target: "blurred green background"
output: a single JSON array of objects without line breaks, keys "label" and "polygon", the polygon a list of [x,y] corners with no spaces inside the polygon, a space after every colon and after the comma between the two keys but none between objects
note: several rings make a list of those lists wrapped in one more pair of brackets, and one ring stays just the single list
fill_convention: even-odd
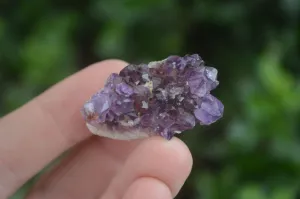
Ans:
[{"label": "blurred green background", "polygon": [[[189,53],[199,53],[208,65],[218,68],[220,85],[213,93],[222,100],[225,106],[224,118],[210,127],[199,127],[181,136],[190,148],[194,157],[194,165],[192,173],[177,199],[300,199],[300,49],[300,0],[294,0],[152,0],[17,0],[0,0],[0,116],[5,114],[21,105],[63,78],[94,62],[109,58],[117,58],[136,63],[162,59],[171,54],[183,55]],[[33,178],[11,198],[21,199],[36,178]]]}]

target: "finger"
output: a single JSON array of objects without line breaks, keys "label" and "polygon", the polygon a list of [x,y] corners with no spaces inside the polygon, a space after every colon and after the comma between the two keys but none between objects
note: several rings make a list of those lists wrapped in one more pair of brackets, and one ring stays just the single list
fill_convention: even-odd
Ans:
[{"label": "finger", "polygon": [[[124,166],[124,162],[133,150],[140,150],[135,148],[139,144],[140,140],[130,141],[119,141],[94,137],[94,138],[86,141],[77,147],[59,166],[49,173],[43,176],[42,178],[33,189],[27,198],[28,199],[40,199],[55,198],[59,199],[61,198],[66,199],[70,198],[74,199],[89,198],[98,198],[105,190],[109,186],[111,179],[121,172]],[[152,138],[141,141],[143,146],[145,141],[146,143],[150,141],[153,146],[159,149],[163,147],[158,147],[162,142],[162,140],[157,138]],[[141,155],[147,157],[147,154],[143,154],[143,150]]]},{"label": "finger", "polygon": [[167,141],[159,137],[154,137],[141,143],[131,154],[119,175],[113,180],[107,190],[102,197],[104,199],[117,199],[122,198],[132,183],[139,178],[146,177],[156,178],[166,184],[169,188],[173,197],[176,195],[184,183],[191,170],[192,164],[192,157],[187,147],[183,142],[176,138],[172,139],[171,141]]},{"label": "finger", "polygon": [[69,199],[98,198],[103,191],[108,187],[112,178],[121,170],[126,159],[133,149],[139,144],[140,140],[126,141],[121,141],[102,138],[95,136],[83,142],[74,149],[58,166],[48,173],[44,175],[30,192],[26,199]]},{"label": "finger", "polygon": [[0,198],[4,198],[9,195],[23,183],[61,153],[70,147],[91,135],[86,129],[79,112],[80,107],[89,96],[101,87],[110,73],[117,72],[126,65],[123,61],[109,60],[93,65],[82,71],[68,78],[17,110],[3,118],[0,122]]},{"label": "finger", "polygon": [[128,189],[123,198],[124,199],[171,199],[173,198],[171,192],[166,184],[159,180],[155,178],[147,177],[141,177],[134,181],[133,183]]}]

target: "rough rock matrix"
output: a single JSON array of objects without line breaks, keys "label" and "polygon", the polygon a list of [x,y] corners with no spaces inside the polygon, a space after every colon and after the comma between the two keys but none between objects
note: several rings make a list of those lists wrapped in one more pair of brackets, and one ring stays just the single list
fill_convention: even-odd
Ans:
[{"label": "rough rock matrix", "polygon": [[108,78],[104,88],[91,97],[84,105],[82,109],[83,116],[90,131],[95,134],[116,139],[121,139],[126,140],[159,135],[167,139],[171,139],[176,134],[194,127],[198,121],[202,125],[208,125],[213,123],[222,117],[224,108],[223,104],[209,93],[219,85],[217,79],[217,69],[205,66],[203,60],[196,54],[182,57],[176,56],[169,56],[166,60],[137,65],[131,64],[127,66],[118,74],[113,73]]}]

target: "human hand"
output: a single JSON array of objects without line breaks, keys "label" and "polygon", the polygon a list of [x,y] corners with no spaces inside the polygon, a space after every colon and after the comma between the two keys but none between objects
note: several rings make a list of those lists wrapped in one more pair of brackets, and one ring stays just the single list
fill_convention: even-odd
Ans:
[{"label": "human hand", "polygon": [[11,113],[0,120],[0,199],[6,199],[24,183],[49,163],[65,151],[72,148],[66,158],[58,165],[44,175],[28,194],[27,199],[78,199],[158,199],[169,199],[175,197],[189,174],[192,166],[192,157],[186,145],[177,138],[167,141],[159,137],[154,137],[144,140],[120,141],[94,136],[88,131],[81,117],[79,110],[85,100],[102,86],[110,73],[117,72],[127,64],[116,60],[108,60],[93,65],[61,82],[34,99],[22,107]]}]

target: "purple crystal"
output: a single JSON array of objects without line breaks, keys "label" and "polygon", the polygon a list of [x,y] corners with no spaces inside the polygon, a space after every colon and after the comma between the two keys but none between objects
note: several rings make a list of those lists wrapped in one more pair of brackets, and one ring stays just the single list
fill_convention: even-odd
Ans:
[{"label": "purple crystal", "polygon": [[118,74],[112,73],[106,83],[104,88],[90,98],[83,106],[82,113],[89,129],[92,133],[116,139],[135,139],[155,135],[159,135],[167,139],[171,139],[175,134],[193,128],[198,121],[202,125],[208,125],[214,123],[223,116],[224,106],[220,101],[210,94],[211,90],[215,89],[219,83],[217,80],[217,69],[205,66],[203,61],[198,54],[181,57],[177,56],[169,56],[166,60],[137,65],[132,64],[127,66]]},{"label": "purple crystal", "polygon": [[202,100],[202,102],[199,108],[194,110],[194,114],[196,118],[200,121],[200,124],[207,125],[208,125],[218,120],[223,115],[224,107],[222,103],[212,95],[208,94],[209,95],[204,96]]},{"label": "purple crystal", "polygon": [[133,94],[133,88],[131,87],[127,84],[123,82],[122,82],[116,85],[116,93],[120,94],[118,95],[124,95],[122,96],[128,97]]}]

